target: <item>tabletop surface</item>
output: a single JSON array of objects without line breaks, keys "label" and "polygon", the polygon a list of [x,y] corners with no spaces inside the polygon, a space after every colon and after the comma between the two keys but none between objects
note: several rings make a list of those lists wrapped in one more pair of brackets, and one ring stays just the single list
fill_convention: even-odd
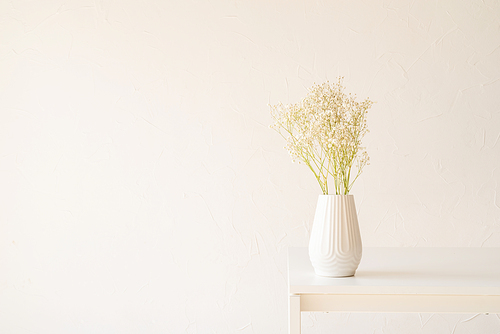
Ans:
[{"label": "tabletop surface", "polygon": [[308,248],[288,248],[288,268],[289,294],[313,294],[322,293],[345,294],[434,294],[467,295],[500,295],[500,248],[395,248],[368,248],[363,248],[363,256],[355,276],[344,278],[330,278],[318,276],[314,273],[308,254]]}]

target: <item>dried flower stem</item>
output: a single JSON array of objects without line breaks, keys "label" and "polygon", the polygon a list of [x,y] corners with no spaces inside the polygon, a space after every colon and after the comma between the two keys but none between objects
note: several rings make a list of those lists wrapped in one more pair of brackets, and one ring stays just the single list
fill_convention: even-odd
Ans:
[{"label": "dried flower stem", "polygon": [[300,102],[296,104],[284,105],[280,103],[271,107],[271,114],[275,122],[271,127],[281,134],[287,142],[286,147],[293,159],[305,163],[313,173],[324,195],[329,193],[328,178],[333,177],[335,194],[348,194],[354,183],[361,173],[363,168],[369,163],[369,158],[365,150],[361,145],[361,140],[368,131],[366,121],[367,110],[372,106],[373,102],[368,99],[362,102],[356,102],[356,96],[344,93],[342,82],[343,78],[339,78],[337,83],[331,84],[327,82],[320,85],[313,85],[306,97]]}]

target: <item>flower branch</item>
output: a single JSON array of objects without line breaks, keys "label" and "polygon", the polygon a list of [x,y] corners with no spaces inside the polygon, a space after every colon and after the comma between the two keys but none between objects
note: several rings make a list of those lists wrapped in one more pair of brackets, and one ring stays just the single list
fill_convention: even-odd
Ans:
[{"label": "flower branch", "polygon": [[[361,144],[361,140],[368,131],[366,121],[366,115],[373,102],[368,99],[357,103],[355,95],[344,93],[343,78],[339,78],[337,83],[330,84],[329,82],[319,85],[313,85],[306,97],[300,102],[296,104],[284,105],[280,103],[271,107],[271,114],[275,122],[271,127],[281,134],[287,143],[286,148],[294,161],[303,162],[312,171],[324,195],[329,193],[329,177],[333,178],[335,194],[348,194],[363,169],[369,162],[369,158],[365,149]],[[353,177],[351,181],[351,172]]]}]

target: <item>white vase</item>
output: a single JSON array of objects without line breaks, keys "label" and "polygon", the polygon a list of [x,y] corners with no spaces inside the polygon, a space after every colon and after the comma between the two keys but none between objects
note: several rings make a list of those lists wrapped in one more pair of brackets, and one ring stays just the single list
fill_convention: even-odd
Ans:
[{"label": "white vase", "polygon": [[362,245],[354,199],[354,195],[320,195],[318,201],[313,223],[309,245],[309,254],[312,265],[317,275],[331,277],[345,277],[354,275],[361,259],[362,253]]}]

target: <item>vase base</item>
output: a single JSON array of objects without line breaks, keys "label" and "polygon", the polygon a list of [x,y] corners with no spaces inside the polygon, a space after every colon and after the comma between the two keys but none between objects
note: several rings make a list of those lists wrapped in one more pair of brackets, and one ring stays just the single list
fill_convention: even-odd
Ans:
[{"label": "vase base", "polygon": [[336,278],[351,277],[355,276],[355,272],[340,272],[335,273],[327,272],[323,272],[315,270],[315,274],[319,276],[325,277]]}]

